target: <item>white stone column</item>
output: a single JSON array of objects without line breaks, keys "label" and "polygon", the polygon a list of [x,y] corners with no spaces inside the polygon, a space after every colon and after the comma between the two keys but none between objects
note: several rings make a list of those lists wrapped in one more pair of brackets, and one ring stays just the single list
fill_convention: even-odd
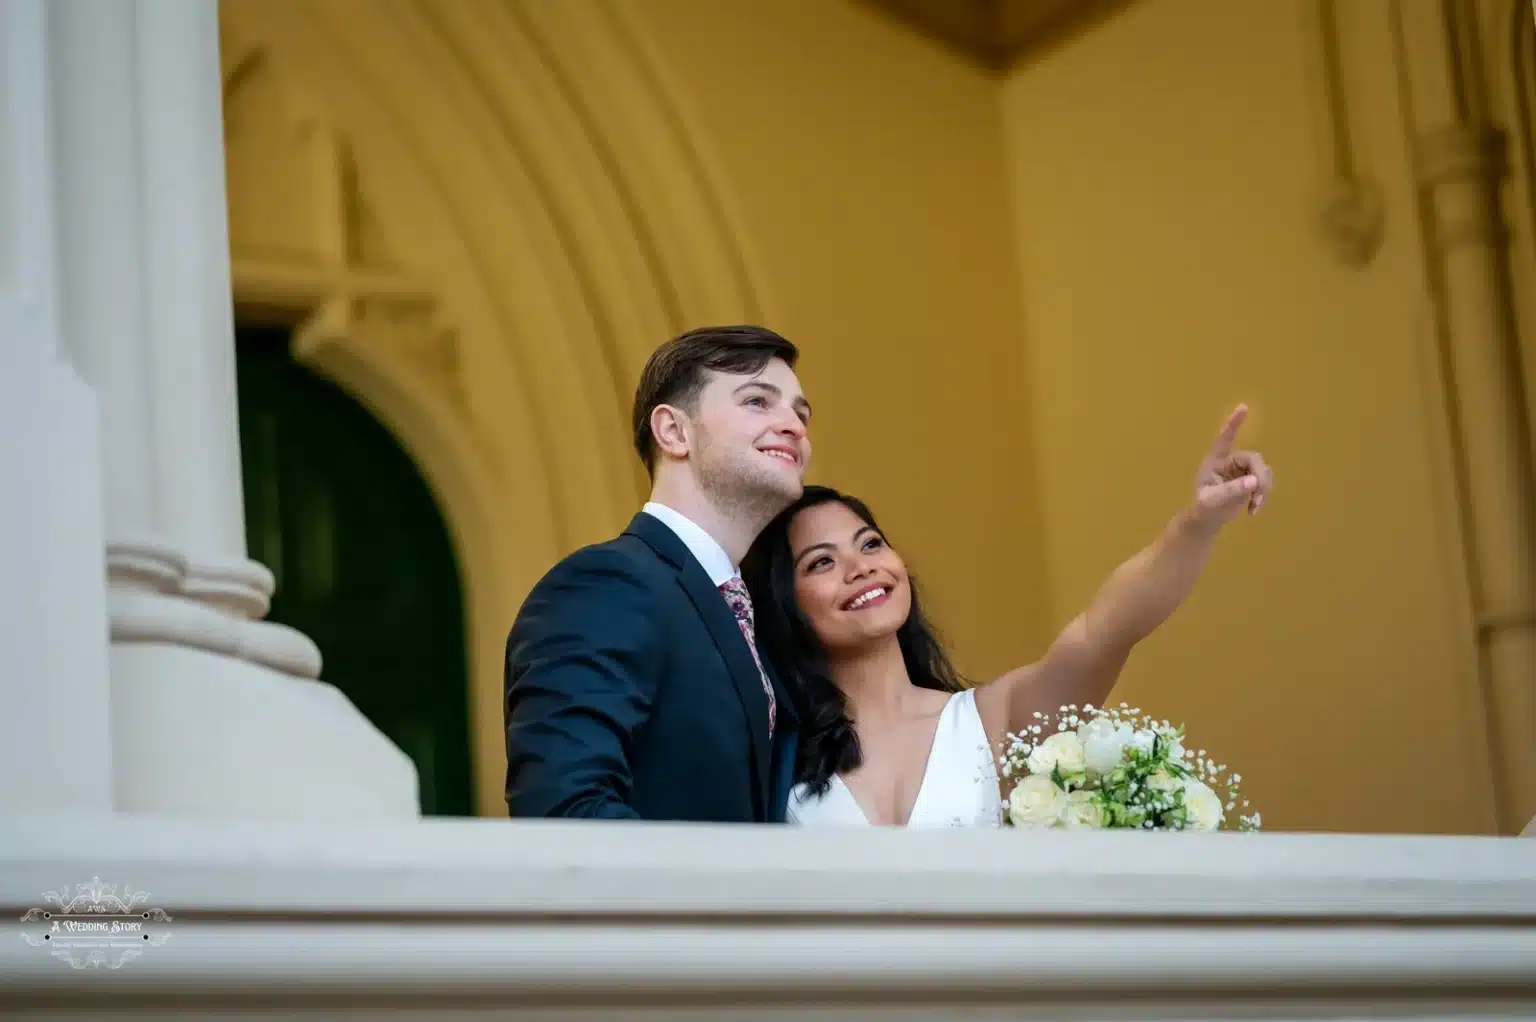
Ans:
[{"label": "white stone column", "polygon": [[61,117],[58,127],[63,305],[78,364],[103,395],[116,806],[128,812],[296,817],[415,814],[416,782],[412,764],[330,686],[315,683],[322,661],[312,641],[292,629],[262,621],[273,587],[272,573],[246,556],[238,440],[216,0],[50,0],[49,9],[57,30]]},{"label": "white stone column", "polygon": [[0,0],[0,816],[24,810],[111,811],[111,794],[107,638],[96,396],[61,356],[54,188],[55,161],[50,130],[54,114],[45,0]]}]

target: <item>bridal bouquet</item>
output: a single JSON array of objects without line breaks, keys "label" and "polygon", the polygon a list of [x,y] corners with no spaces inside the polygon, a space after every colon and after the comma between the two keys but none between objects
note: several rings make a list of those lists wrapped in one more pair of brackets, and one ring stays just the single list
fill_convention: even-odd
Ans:
[{"label": "bridal bouquet", "polygon": [[1209,831],[1223,827],[1251,832],[1260,829],[1260,814],[1228,816],[1250,806],[1241,793],[1241,776],[1212,761],[1202,749],[1190,754],[1183,745],[1183,727],[1174,728],[1122,703],[1117,708],[1062,706],[1054,718],[1037,712],[1038,723],[1019,734],[1010,734],[1003,752],[1001,770],[1007,797],[1003,810],[1014,827],[1090,829],[1113,828]]}]

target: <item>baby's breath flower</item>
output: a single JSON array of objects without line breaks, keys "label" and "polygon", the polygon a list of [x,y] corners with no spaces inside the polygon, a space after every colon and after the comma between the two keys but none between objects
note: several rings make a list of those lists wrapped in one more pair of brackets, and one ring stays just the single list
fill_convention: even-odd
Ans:
[{"label": "baby's breath flower", "polygon": [[[1209,826],[1212,814],[1226,819],[1216,821],[1243,831],[1259,830],[1261,819],[1241,793],[1241,774],[1226,775],[1227,765],[1216,761],[1203,747],[1192,752],[1184,747],[1185,730],[1122,702],[1116,707],[1072,704],[1060,707],[1053,715],[1037,711],[1020,733],[1009,733],[1000,748],[999,776],[1009,782],[1003,786],[1007,792],[1030,776],[1030,758],[1043,747],[1054,754],[1037,757],[1036,766],[1051,764],[1051,787],[1076,801],[1076,809],[1051,826],[1082,825],[1161,831],[1189,831]],[[1072,734],[1067,741],[1080,755],[1068,756],[1069,770],[1058,763],[1057,737],[1045,742],[1044,735]],[[1201,800],[1201,825],[1193,825],[1184,792],[1193,790]],[[1228,816],[1241,806],[1242,816]]]}]

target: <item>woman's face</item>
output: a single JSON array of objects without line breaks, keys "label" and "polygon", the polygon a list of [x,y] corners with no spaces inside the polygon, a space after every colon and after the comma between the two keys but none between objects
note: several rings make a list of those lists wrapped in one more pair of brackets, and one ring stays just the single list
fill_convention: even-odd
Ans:
[{"label": "woman's face", "polygon": [[842,502],[832,501],[801,510],[793,519],[788,530],[798,606],[830,657],[853,651],[894,634],[907,619],[912,601],[905,564],[879,533]]}]

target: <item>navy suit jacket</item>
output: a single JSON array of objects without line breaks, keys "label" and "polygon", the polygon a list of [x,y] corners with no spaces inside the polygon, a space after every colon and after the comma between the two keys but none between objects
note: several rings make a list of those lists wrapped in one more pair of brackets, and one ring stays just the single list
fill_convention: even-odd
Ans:
[{"label": "navy suit jacket", "polygon": [[618,538],[574,552],[549,571],[527,597],[508,637],[505,669],[506,795],[510,816],[783,823],[795,756],[797,723],[789,696],[776,679],[776,735],[769,739],[767,698],[752,654],[726,601],[686,545],[661,521],[642,511]]}]

